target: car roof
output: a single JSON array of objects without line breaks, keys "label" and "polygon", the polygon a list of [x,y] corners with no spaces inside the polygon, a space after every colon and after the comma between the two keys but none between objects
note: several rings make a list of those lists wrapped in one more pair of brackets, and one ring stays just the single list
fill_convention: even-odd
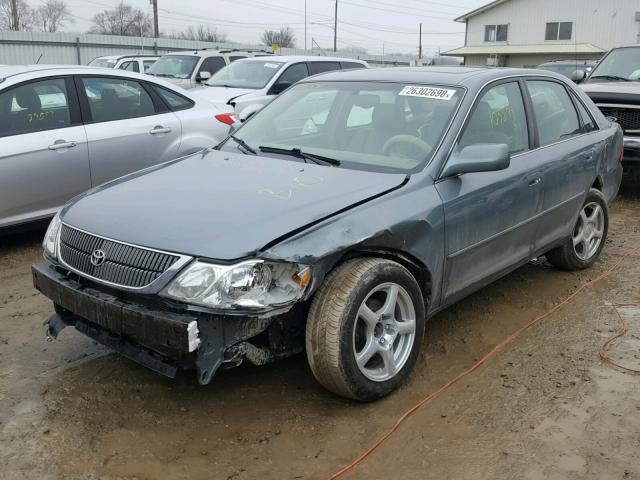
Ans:
[{"label": "car roof", "polygon": [[137,58],[141,57],[145,58],[152,57],[157,57],[160,55],[150,54],[132,54],[128,55],[114,55],[100,56],[93,59],[94,60],[99,59],[114,60],[118,60],[126,58]]},{"label": "car roof", "polygon": [[317,56],[291,55],[276,55],[272,56],[265,56],[249,57],[238,61],[246,62],[247,61],[264,61],[267,59],[272,62],[280,62],[285,63],[297,61],[315,62],[316,61],[327,61],[352,62],[366,64],[366,61],[350,58],[337,57]]},{"label": "car roof", "polygon": [[585,60],[587,59],[581,60],[576,59],[574,60],[558,60],[546,62],[539,65],[539,66],[556,65],[561,65],[565,64],[569,65],[578,64],[582,64],[597,63],[597,60]]},{"label": "car roof", "polygon": [[473,82],[484,83],[497,79],[512,76],[534,75],[539,74],[561,79],[560,75],[547,71],[542,72],[531,69],[519,68],[466,67],[462,66],[434,66],[432,67],[410,67],[378,68],[339,70],[320,74],[301,81],[302,82],[325,81],[366,81],[413,83],[423,84],[428,83],[437,84],[458,85],[462,86]]}]

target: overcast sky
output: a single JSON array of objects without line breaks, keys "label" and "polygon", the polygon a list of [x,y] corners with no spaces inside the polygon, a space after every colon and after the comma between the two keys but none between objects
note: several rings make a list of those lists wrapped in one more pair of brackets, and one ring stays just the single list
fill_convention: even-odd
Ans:
[{"label": "overcast sky", "polygon": [[[417,54],[418,34],[418,23],[423,23],[423,48],[427,54],[456,47],[464,44],[464,25],[453,22],[453,18],[488,2],[488,0],[405,0],[401,2],[390,0],[338,0],[338,48],[349,48],[353,46],[366,48],[371,54],[381,54],[384,45],[385,53],[401,52]],[[295,30],[298,47],[304,47],[304,0],[158,0],[160,29],[164,32],[179,31],[190,25],[207,23],[227,33],[230,41],[257,43],[263,30],[269,28],[274,29],[284,25],[290,26]],[[334,0],[307,0],[307,47],[311,47],[312,37],[322,48],[331,49],[333,45],[333,32]],[[66,31],[86,31],[91,26],[91,17],[100,11],[118,4],[120,0],[66,0],[75,18],[75,23],[67,26]],[[126,0],[130,4],[147,11],[151,11],[149,0]],[[28,0],[35,7],[41,0]]]}]

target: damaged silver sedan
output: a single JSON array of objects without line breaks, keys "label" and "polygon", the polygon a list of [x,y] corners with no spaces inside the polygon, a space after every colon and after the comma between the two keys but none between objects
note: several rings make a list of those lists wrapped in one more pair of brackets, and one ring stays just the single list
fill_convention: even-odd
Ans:
[{"label": "damaged silver sedan", "polygon": [[196,370],[199,383],[208,384],[219,369],[237,366],[246,361],[259,365],[305,351],[313,374],[329,391],[364,402],[392,393],[407,377],[416,363],[423,341],[426,319],[474,291],[542,254],[560,269],[582,269],[593,265],[605,244],[608,224],[607,204],[617,195],[621,177],[622,131],[603,116],[584,94],[558,74],[526,70],[453,68],[365,70],[327,73],[298,83],[249,120],[217,147],[118,179],[75,198],[53,219],[44,241],[46,264],[33,265],[34,285],[55,304],[55,313],[47,322],[49,335],[55,336],[67,325],[170,378],[182,370]]}]

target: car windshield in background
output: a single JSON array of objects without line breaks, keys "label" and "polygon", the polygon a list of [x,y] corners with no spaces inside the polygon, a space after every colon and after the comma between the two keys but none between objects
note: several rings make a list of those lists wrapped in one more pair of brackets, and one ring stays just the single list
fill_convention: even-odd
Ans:
[{"label": "car windshield in background", "polygon": [[88,66],[100,67],[105,68],[114,68],[117,62],[117,59],[96,58],[89,63]]},{"label": "car windshield in background", "polygon": [[[329,158],[331,162],[319,160],[315,163],[336,164],[335,159],[345,168],[357,168],[375,171],[404,172],[414,170],[429,160],[443,135],[463,94],[462,89],[446,86],[367,82],[318,82],[297,84],[255,115],[234,136],[241,141],[227,141],[221,148],[226,151],[260,152],[269,156],[314,161],[311,156]],[[287,150],[289,155],[276,150]]]},{"label": "car windshield in background", "polygon": [[205,83],[209,86],[222,86],[234,88],[238,88],[259,89],[265,87],[267,84],[282,67],[283,62],[257,61],[236,61],[220,70]]},{"label": "car windshield in background", "polygon": [[621,48],[612,50],[594,69],[589,78],[593,81],[640,81],[640,47],[632,47],[628,48]]},{"label": "car windshield in background", "polygon": [[198,61],[198,57],[194,56],[180,55],[172,55],[170,56],[164,56],[160,58],[148,69],[146,73],[161,77],[165,77],[183,79],[190,78]]}]

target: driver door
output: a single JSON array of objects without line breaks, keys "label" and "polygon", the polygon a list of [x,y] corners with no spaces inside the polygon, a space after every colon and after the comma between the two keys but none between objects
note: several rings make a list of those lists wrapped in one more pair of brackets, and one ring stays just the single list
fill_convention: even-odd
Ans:
[{"label": "driver door", "polygon": [[506,170],[491,172],[468,173],[441,179],[436,182],[436,188],[443,202],[445,222],[445,279],[443,283],[443,299],[446,304],[450,304],[519,264],[526,262],[532,254],[537,227],[537,215],[541,212],[543,201],[543,185],[541,179],[539,156],[529,150],[531,142],[521,86],[517,80],[493,85],[481,95],[455,148],[460,150],[469,145],[493,143],[507,144],[512,155],[510,165]]}]

